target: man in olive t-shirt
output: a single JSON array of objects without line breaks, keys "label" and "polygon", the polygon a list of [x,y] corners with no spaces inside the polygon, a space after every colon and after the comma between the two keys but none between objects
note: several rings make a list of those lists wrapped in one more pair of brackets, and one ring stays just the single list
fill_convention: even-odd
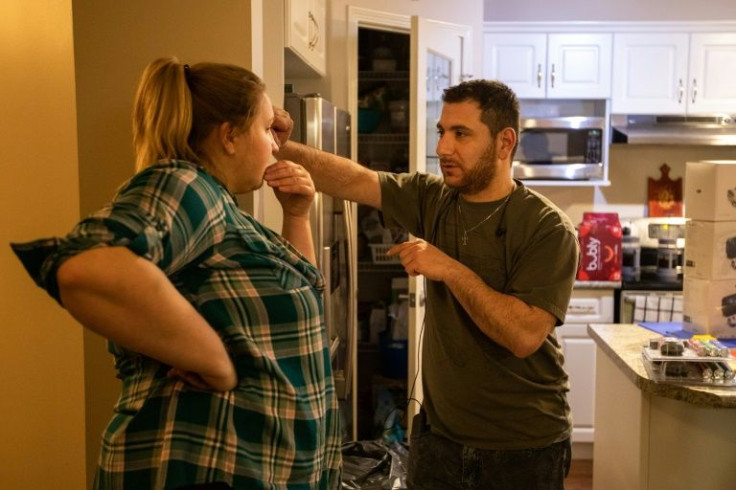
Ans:
[{"label": "man in olive t-shirt", "polygon": [[427,278],[427,311],[422,352],[423,399],[420,414],[413,420],[408,481],[410,488],[560,489],[569,468],[571,421],[566,396],[568,381],[554,327],[563,323],[580,256],[575,231],[568,217],[548,200],[512,178],[511,164],[517,143],[520,107],[514,93],[502,83],[475,79],[444,90],[437,148],[443,177],[416,173],[399,175],[369,170],[354,162],[289,141],[290,121],[278,110],[274,128],[282,144],[278,157],[296,160],[309,170],[318,188],[328,194],[382,209],[386,217],[418,238],[395,246],[388,253],[398,254],[407,273]]}]

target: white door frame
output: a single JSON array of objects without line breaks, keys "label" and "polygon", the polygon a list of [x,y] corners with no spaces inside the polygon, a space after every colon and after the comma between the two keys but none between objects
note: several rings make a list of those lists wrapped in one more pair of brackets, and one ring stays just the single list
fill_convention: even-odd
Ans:
[{"label": "white door frame", "polygon": [[[348,50],[348,111],[357,118],[358,110],[358,30],[362,27],[394,32],[398,32],[409,35],[411,31],[411,17],[407,15],[395,14],[352,6],[348,6],[347,30]],[[351,131],[351,155],[357,155],[358,131]],[[353,125],[357,127],[357,120]]]},{"label": "white door frame", "polygon": [[[358,153],[358,136],[357,125],[358,103],[358,34],[359,28],[368,28],[411,35],[411,16],[396,14],[352,6],[348,6],[347,27],[348,54],[347,58],[348,88],[348,110],[353,116],[353,131],[351,131],[351,154],[357,157]],[[357,431],[358,427],[357,412],[358,370],[357,336],[356,334],[350,347],[353,351],[351,356],[355,363],[354,369],[352,369],[352,414],[353,440],[357,440]],[[355,265],[355,276],[357,279],[357,252],[352,259]],[[353,204],[353,216],[357,216],[357,206]],[[354,231],[353,243],[357,243],[357,231]],[[357,326],[357,318],[354,320]]]}]

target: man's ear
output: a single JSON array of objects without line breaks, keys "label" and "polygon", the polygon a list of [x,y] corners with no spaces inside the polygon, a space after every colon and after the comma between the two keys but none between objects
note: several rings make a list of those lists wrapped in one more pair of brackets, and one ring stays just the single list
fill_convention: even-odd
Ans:
[{"label": "man's ear", "polygon": [[517,136],[515,130],[509,127],[505,127],[496,136],[496,150],[498,158],[502,160],[509,159],[517,141]]},{"label": "man's ear", "polygon": [[234,142],[236,134],[235,129],[231,123],[227,122],[222,122],[215,130],[217,133],[217,140],[222,148],[224,153],[227,155],[233,155],[235,152],[235,146]]}]

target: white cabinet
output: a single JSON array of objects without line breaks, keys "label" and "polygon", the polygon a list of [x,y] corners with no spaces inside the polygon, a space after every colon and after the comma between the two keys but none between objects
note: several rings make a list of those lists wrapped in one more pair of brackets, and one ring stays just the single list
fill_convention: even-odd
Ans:
[{"label": "white cabinet", "polygon": [[568,399],[571,408],[573,423],[572,443],[594,443],[594,424],[596,345],[587,332],[588,323],[613,323],[613,289],[575,289],[568,308],[565,324],[555,330],[565,358],[565,368],[569,376],[570,388]]},{"label": "white cabinet", "polygon": [[[733,457],[736,445],[733,435],[736,430],[736,409],[732,408],[732,398],[728,388],[695,387],[678,389],[670,383],[656,384],[649,380],[640,361],[638,346],[654,334],[650,332],[643,336],[634,325],[620,325],[626,330],[614,341],[604,333],[600,336],[596,370],[598,390],[596,396],[596,441],[594,449],[593,488],[597,490],[619,490],[623,489],[654,490],[733,489],[736,470]],[[595,332],[605,332],[605,325]]]},{"label": "white cabinet", "polygon": [[704,114],[736,112],[736,85],[733,81],[736,74],[736,33],[618,33],[614,35],[614,77],[612,100],[612,112],[622,114]]},{"label": "white cabinet", "polygon": [[736,32],[728,33],[712,33],[690,34],[690,47],[689,80],[690,84],[688,113],[736,113],[736,84],[733,80],[736,76]]},{"label": "white cabinet", "polygon": [[326,0],[284,0],[284,23],[285,59],[286,77],[292,77],[296,78],[307,77],[324,76],[326,72]]},{"label": "white cabinet", "polygon": [[521,99],[530,98],[603,99],[611,96],[611,87],[612,33],[542,33],[528,32],[508,33],[486,32],[484,36],[484,54],[483,73],[485,78],[500,80],[509,85]]},{"label": "white cabinet", "polygon": [[588,323],[582,323],[578,325],[563,325],[557,328],[557,338],[562,346],[562,350],[565,356],[565,369],[570,377],[570,391],[566,397],[572,411],[573,433],[573,442],[593,442],[593,422],[595,414],[593,409],[595,401],[595,342],[587,335]]}]

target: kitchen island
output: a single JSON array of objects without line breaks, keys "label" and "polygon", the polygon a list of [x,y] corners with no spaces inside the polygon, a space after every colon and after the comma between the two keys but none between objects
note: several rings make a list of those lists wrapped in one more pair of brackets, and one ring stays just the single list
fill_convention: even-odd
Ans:
[{"label": "kitchen island", "polygon": [[736,388],[656,382],[647,373],[641,355],[642,348],[650,339],[661,335],[633,324],[590,324],[587,330],[597,347],[596,358],[595,442],[594,447],[593,486],[596,490],[693,490],[698,489],[723,490],[736,488]]}]

